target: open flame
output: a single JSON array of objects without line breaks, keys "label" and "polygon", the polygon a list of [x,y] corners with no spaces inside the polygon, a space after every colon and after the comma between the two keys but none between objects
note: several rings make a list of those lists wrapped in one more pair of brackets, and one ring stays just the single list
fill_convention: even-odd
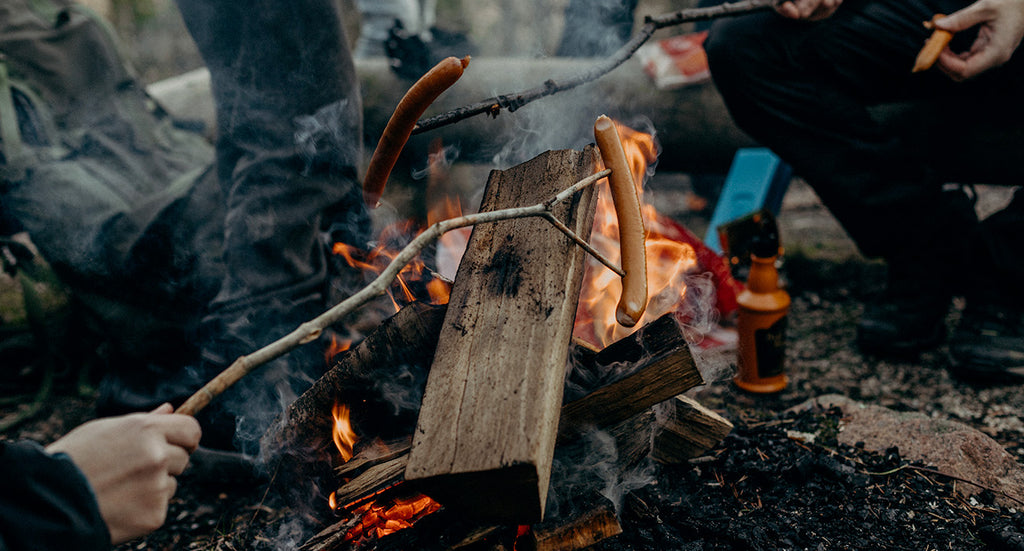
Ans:
[{"label": "open flame", "polygon": [[[679,227],[658,213],[654,207],[642,202],[642,189],[648,167],[657,160],[657,146],[652,135],[617,124],[635,178],[647,233],[647,246],[649,305],[639,327],[664,314],[678,310],[687,293],[683,276],[698,264],[698,256],[691,244],[681,239]],[[328,503],[332,510],[345,512],[360,520],[346,535],[346,541],[359,543],[368,538],[381,537],[410,526],[417,520],[442,508],[439,503],[421,494],[395,498],[391,487],[367,499],[347,504],[338,504],[332,492]],[[615,312],[621,289],[620,277],[592,258],[584,278],[574,331],[575,336],[601,348],[633,331],[616,323]],[[450,285],[418,260],[404,268],[389,292],[395,311],[416,299],[439,304],[448,302]],[[608,186],[600,187],[595,223],[591,239],[593,246],[614,262],[620,262],[617,221]],[[435,259],[438,273],[452,280],[471,233],[471,227],[446,233],[438,242]],[[397,249],[382,245],[370,252],[362,251],[343,243],[335,243],[334,249],[349,265],[377,275],[397,253]],[[333,411],[335,422],[334,439],[344,462],[352,457],[356,436],[350,424],[348,406],[338,404]],[[462,215],[460,201],[456,198],[434,199],[427,215],[427,225]],[[437,189],[437,180],[443,176],[440,150],[431,154],[429,194]],[[389,227],[384,233],[412,235],[410,223]],[[529,532],[529,526],[520,527],[520,538]],[[395,241],[381,236],[382,244]]]},{"label": "open flame", "polygon": [[[648,285],[648,308],[636,327],[640,327],[666,313],[675,311],[686,297],[686,287],[683,276],[697,265],[697,255],[690,244],[671,237],[673,233],[666,220],[652,205],[643,202],[643,186],[648,167],[657,160],[658,151],[653,135],[637,131],[616,122],[641,201],[641,208],[647,233],[646,246]],[[616,307],[621,291],[621,278],[595,260],[591,259],[584,277],[574,330],[575,336],[599,348],[603,347],[630,334],[635,328],[624,327],[616,322]],[[608,186],[600,187],[594,226],[591,238],[592,245],[613,262],[620,262],[618,239],[618,223]]]},{"label": "open flame", "polygon": [[359,440],[351,424],[350,417],[350,410],[349,406],[337,402],[332,409],[332,414],[334,421],[334,427],[332,433],[333,440],[341,456],[342,462],[346,462],[352,459],[355,443]]},{"label": "open flame", "polygon": [[[421,494],[415,494],[385,499],[382,494],[390,494],[394,487],[383,490],[367,500],[345,505],[342,507],[349,515],[360,520],[346,533],[345,541],[356,542],[373,537],[379,538],[410,526],[421,518],[440,509],[441,505],[429,497]],[[352,457],[358,437],[351,423],[350,409],[346,404],[336,403],[331,410],[334,423],[332,435],[342,463],[348,462]],[[337,501],[336,492],[332,492],[328,499],[328,504],[331,509],[337,511],[341,505]]]}]

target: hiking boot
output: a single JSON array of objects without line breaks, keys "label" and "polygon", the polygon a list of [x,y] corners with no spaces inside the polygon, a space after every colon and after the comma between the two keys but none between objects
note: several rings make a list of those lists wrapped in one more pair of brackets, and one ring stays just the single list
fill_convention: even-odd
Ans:
[{"label": "hiking boot", "polygon": [[945,319],[952,299],[948,295],[940,293],[936,294],[912,295],[887,292],[880,298],[868,303],[865,307],[865,311],[857,325],[856,343],[862,351],[872,354],[903,357],[915,355],[940,344],[945,336]]},{"label": "hiking boot", "polygon": [[985,302],[973,302],[969,300],[961,320],[955,330],[950,345],[951,373],[969,382],[988,383],[1024,383],[1024,308]]}]

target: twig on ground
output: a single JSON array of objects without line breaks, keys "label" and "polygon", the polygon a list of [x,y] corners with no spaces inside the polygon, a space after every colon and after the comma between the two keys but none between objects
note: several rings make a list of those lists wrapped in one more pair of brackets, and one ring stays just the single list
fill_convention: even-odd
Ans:
[{"label": "twig on ground", "polygon": [[646,17],[644,25],[632,38],[609,57],[577,75],[560,81],[549,79],[539,86],[522,92],[500,95],[418,121],[413,134],[424,132],[454,123],[481,114],[499,115],[502,108],[512,112],[531,102],[558,92],[566,91],[595,80],[612,71],[632,56],[657,30],[686,23],[755,12],[772,8],[779,0],[743,0],[709,7],[691,8],[663,15]]}]

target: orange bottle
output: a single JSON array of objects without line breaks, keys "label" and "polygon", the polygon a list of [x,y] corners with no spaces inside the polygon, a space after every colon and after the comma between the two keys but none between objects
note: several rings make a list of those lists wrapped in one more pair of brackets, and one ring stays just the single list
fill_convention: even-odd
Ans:
[{"label": "orange bottle", "polygon": [[779,245],[777,233],[770,231],[755,237],[751,246],[751,263],[746,287],[737,297],[738,308],[737,317],[738,345],[738,371],[733,382],[743,390],[755,393],[773,393],[783,390],[789,382],[784,370],[786,329],[788,312],[791,300],[789,294],[779,286],[779,275],[775,263],[779,255]]}]

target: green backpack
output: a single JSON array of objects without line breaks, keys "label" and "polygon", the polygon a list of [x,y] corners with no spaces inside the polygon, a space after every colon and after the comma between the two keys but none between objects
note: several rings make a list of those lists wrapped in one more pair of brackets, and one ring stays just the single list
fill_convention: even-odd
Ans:
[{"label": "green backpack", "polygon": [[94,12],[69,0],[2,0],[0,8],[0,211],[23,228],[75,298],[82,302],[98,333],[109,336],[112,362],[181,360],[188,346],[183,346],[219,283],[223,269],[220,260],[223,206],[213,170],[213,147],[202,135],[180,128],[149,96],[130,68],[110,27]]}]

